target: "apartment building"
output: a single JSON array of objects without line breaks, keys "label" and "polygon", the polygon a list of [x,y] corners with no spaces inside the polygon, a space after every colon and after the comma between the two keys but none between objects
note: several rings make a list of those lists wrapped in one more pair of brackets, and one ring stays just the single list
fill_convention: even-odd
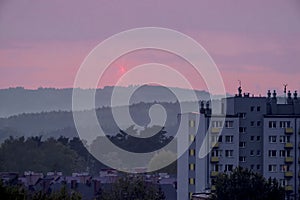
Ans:
[{"label": "apartment building", "polygon": [[[181,135],[178,142],[178,149],[181,150],[189,143],[189,147],[183,155],[178,158],[178,172],[177,176],[178,184],[177,199],[183,200],[190,199],[193,193],[202,192],[209,188],[213,191],[215,188],[212,180],[216,177],[219,172],[225,172],[230,171],[238,166],[250,169],[261,174],[268,179],[270,177],[279,179],[281,185],[285,188],[287,196],[291,199],[295,199],[299,197],[300,168],[298,162],[300,163],[299,133],[300,127],[300,100],[297,96],[297,92],[292,95],[289,90],[285,104],[278,104],[275,90],[272,95],[269,90],[266,97],[255,97],[248,94],[243,94],[240,87],[237,95],[221,100],[223,107],[227,106],[217,115],[212,116],[208,101],[205,105],[202,101],[200,111],[196,113],[189,113],[181,114],[181,119],[183,124],[180,128]],[[211,150],[205,158],[199,158],[198,154],[204,139],[208,133],[207,147]]]}]

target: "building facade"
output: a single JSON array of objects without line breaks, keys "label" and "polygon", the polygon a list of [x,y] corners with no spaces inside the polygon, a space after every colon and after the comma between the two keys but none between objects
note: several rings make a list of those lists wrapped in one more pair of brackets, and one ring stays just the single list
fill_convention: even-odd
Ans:
[{"label": "building facade", "polygon": [[[201,110],[197,113],[187,113],[180,115],[184,125],[178,130],[182,133],[178,139],[178,149],[181,150],[188,144],[190,144],[188,148],[183,155],[178,158],[178,171],[177,177],[178,183],[177,199],[183,200],[190,199],[193,193],[202,192],[208,189],[214,190],[213,179],[217,176],[219,172],[228,172],[239,166],[250,169],[261,174],[267,178],[276,178],[285,189],[289,199],[296,199],[299,197],[300,167],[300,103],[296,92],[292,95],[289,90],[285,103],[278,104],[275,90],[272,95],[269,90],[267,97],[254,97],[247,94],[242,95],[241,87],[237,96],[227,98],[222,100],[222,107],[226,107],[226,114],[225,109],[221,109],[221,113],[212,115],[208,102],[204,109],[204,103],[201,103]],[[198,155],[205,139],[210,153],[201,159]]]}]

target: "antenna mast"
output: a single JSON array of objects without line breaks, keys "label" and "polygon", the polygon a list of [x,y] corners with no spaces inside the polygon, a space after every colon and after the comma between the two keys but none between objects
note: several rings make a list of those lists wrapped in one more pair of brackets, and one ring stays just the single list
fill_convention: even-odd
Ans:
[{"label": "antenna mast", "polygon": [[287,104],[287,96],[286,98],[287,88],[288,84],[283,84],[284,88],[284,94],[285,104]]},{"label": "antenna mast", "polygon": [[241,97],[242,95],[242,91],[241,82],[242,81],[238,80],[239,84],[238,92],[238,96]]}]

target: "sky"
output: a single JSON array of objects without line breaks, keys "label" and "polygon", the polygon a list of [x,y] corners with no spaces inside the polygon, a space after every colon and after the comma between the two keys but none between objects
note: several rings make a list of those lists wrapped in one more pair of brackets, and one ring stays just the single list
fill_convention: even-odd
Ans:
[{"label": "sky", "polygon": [[[0,0],[0,88],[4,88],[20,86],[27,88],[49,87],[64,88],[73,87],[75,76],[82,62],[92,49],[102,41],[115,34],[129,29],[143,27],[163,27],[179,31],[193,38],[205,48],[216,64],[222,75],[227,92],[235,94],[238,86],[238,80],[242,81],[243,90],[257,95],[265,95],[268,89],[277,89],[279,94],[283,93],[283,84],[288,84],[288,90],[300,90],[300,0],[254,0],[250,1],[232,0],[221,1],[207,0],[182,1],[166,0],[143,0],[121,1],[112,0],[102,1],[54,0],[48,1]],[[207,89],[202,79],[195,75],[193,68],[172,55],[155,51],[143,51],[126,55],[115,61],[106,72],[98,86],[113,85],[130,69],[136,65],[151,62],[161,62],[169,65],[180,71],[192,84],[195,89]],[[172,86],[182,87],[175,80]],[[140,76],[150,76],[147,74],[140,74]],[[131,84],[135,84],[134,79]]]}]

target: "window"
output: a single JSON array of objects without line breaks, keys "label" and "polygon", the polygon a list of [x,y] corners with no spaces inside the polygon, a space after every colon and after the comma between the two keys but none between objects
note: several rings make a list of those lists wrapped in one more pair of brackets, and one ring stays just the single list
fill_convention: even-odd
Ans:
[{"label": "window", "polygon": [[276,172],[276,167],[278,166],[274,165],[269,165],[268,169],[270,173],[271,172]]},{"label": "window", "polygon": [[291,155],[291,151],[289,150],[284,151],[286,152],[286,157],[290,157]]},{"label": "window", "polygon": [[260,127],[261,125],[261,121],[257,121],[257,126]]},{"label": "window", "polygon": [[191,134],[189,134],[189,141],[192,142],[195,140],[195,135]]},{"label": "window", "polygon": [[218,136],[216,135],[212,135],[211,138],[211,142],[214,143],[218,141]]},{"label": "window", "polygon": [[190,128],[191,127],[195,127],[195,120],[190,120],[189,123]]},{"label": "window", "polygon": [[216,165],[213,165],[213,170],[218,172],[221,171],[222,171],[222,165],[218,164],[214,164]]},{"label": "window", "polygon": [[254,141],[255,136],[254,138],[254,136],[250,136],[250,141]]},{"label": "window", "polygon": [[257,136],[257,141],[260,141],[261,139],[261,137],[259,136]]},{"label": "window", "polygon": [[233,155],[233,150],[225,150],[225,157],[232,157]]},{"label": "window", "polygon": [[253,121],[251,121],[250,124],[251,127],[254,127],[255,122]]},{"label": "window", "polygon": [[239,159],[240,162],[245,162],[246,161],[246,157],[244,156],[240,156]]},{"label": "window", "polygon": [[291,126],[291,122],[289,121],[280,121],[280,128],[290,128]]},{"label": "window", "polygon": [[225,127],[228,128],[233,128],[233,121],[225,121]]},{"label": "window", "polygon": [[189,164],[189,167],[190,171],[194,171],[195,169],[195,165],[196,164],[193,163]]},{"label": "window", "polygon": [[221,157],[222,155],[222,150],[214,150],[211,152],[211,156],[214,157]]},{"label": "window", "polygon": [[269,121],[269,128],[276,128],[276,121]]},{"label": "window", "polygon": [[276,155],[277,151],[275,150],[269,150],[269,157],[276,157]]},{"label": "window", "polygon": [[230,171],[234,170],[233,169],[233,165],[225,165],[225,172]]},{"label": "window", "polygon": [[261,155],[261,151],[259,150],[257,150],[257,154],[255,155],[260,156]]},{"label": "window", "polygon": [[225,136],[225,142],[228,143],[232,143],[233,141],[233,136]]},{"label": "window", "polygon": [[272,143],[276,143],[276,138],[278,137],[274,136],[269,136],[269,142]]},{"label": "window", "polygon": [[246,117],[246,113],[239,113],[238,116],[239,114],[239,118],[245,119]]},{"label": "window", "polygon": [[251,112],[253,112],[255,107],[253,106],[251,106],[250,109]]},{"label": "window", "polygon": [[290,142],[290,136],[280,136],[280,140],[279,138],[280,143],[285,143]]},{"label": "window", "polygon": [[285,172],[289,171],[289,166],[287,165],[280,165],[280,170],[281,172]]},{"label": "window", "polygon": [[222,136],[219,136],[218,141],[218,142],[222,142]]},{"label": "window", "polygon": [[246,144],[246,142],[239,142],[239,147],[241,148],[245,148]]},{"label": "window", "polygon": [[279,141],[281,143],[285,143],[286,139],[285,136],[280,136]]},{"label": "window", "polygon": [[222,157],[222,150],[217,150],[218,156],[221,157]]},{"label": "window", "polygon": [[190,157],[191,156],[195,156],[195,149],[190,149],[189,152]]},{"label": "window", "polygon": [[279,152],[279,156],[282,157],[286,157],[286,151],[284,150],[280,150]]},{"label": "window", "polygon": [[254,150],[251,150],[250,152],[250,156],[254,156]]},{"label": "window", "polygon": [[212,127],[215,128],[221,128],[223,125],[222,121],[212,121]]},{"label": "window", "polygon": [[261,107],[259,106],[257,106],[257,112],[260,112],[261,111]]},{"label": "window", "polygon": [[256,166],[257,170],[260,170],[260,165],[258,165]]},{"label": "window", "polygon": [[287,185],[288,185],[287,180],[285,179],[280,179],[279,182],[280,186],[283,187]]},{"label": "window", "polygon": [[251,168],[252,171],[254,169],[254,165],[252,163]]},{"label": "window", "polygon": [[241,133],[245,133],[246,131],[246,127],[239,127],[239,132]]},{"label": "window", "polygon": [[195,183],[195,179],[194,178],[190,178],[189,180],[189,184],[192,185],[196,184]]}]

